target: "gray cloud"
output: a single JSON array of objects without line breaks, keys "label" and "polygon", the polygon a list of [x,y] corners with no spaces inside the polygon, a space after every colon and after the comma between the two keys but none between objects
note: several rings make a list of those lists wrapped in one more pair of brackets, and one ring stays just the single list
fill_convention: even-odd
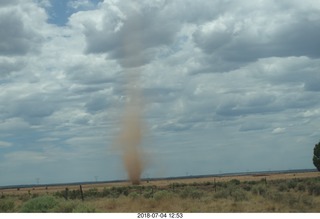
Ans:
[{"label": "gray cloud", "polygon": [[1,31],[0,36],[1,39],[0,44],[0,55],[7,56],[14,55],[24,55],[31,51],[36,49],[39,45],[40,39],[38,34],[29,29],[25,26],[23,18],[17,12],[13,11],[0,11],[0,28],[7,31]]},{"label": "gray cloud", "polygon": [[[303,9],[299,10],[294,3],[287,8],[280,10],[277,6],[272,16],[268,16],[270,12],[268,6],[261,10],[257,14],[254,10],[245,14],[238,12],[244,12],[246,5],[237,12],[232,6],[228,12],[215,19],[209,21],[198,28],[193,35],[194,42],[210,57],[207,62],[212,64],[210,69],[212,72],[225,70],[214,66],[219,65],[235,66],[230,70],[240,67],[242,62],[244,64],[263,58],[272,57],[302,56],[314,58],[318,58],[320,54],[318,47],[320,47],[320,21],[320,17],[314,13],[318,10],[313,10],[312,15],[306,13]],[[217,60],[221,59],[220,64]]]},{"label": "gray cloud", "polygon": [[17,0],[2,0],[0,3],[0,7],[8,6],[9,5],[13,5],[17,3],[19,1]]},{"label": "gray cloud", "polygon": [[[72,15],[65,26],[47,25],[43,11],[36,6],[36,2],[47,8],[43,1],[30,1],[26,4],[12,4],[2,1],[0,26],[10,30],[1,33],[0,52],[0,100],[2,104],[0,111],[1,146],[6,148],[0,156],[0,167],[6,181],[1,178],[1,184],[21,182],[31,176],[34,182],[34,169],[41,164],[42,169],[37,174],[51,182],[56,179],[46,174],[58,171],[61,182],[80,180],[94,180],[90,174],[100,175],[99,179],[118,179],[126,176],[118,173],[115,167],[119,157],[110,149],[115,136],[125,101],[125,67],[141,66],[141,87],[144,97],[144,118],[149,132],[144,146],[155,154],[156,159],[162,159],[167,172],[160,176],[190,174],[246,171],[251,170],[311,168],[310,152],[319,135],[316,128],[319,123],[319,60],[318,42],[319,34],[319,7],[317,1],[284,1],[278,2],[260,1],[254,4],[250,1],[193,1],[189,0],[161,1],[105,1],[92,10],[80,10]],[[231,155],[236,144],[239,152],[235,160]],[[18,179],[12,172],[26,174]],[[284,156],[294,157],[294,160],[283,161]],[[40,48],[36,39],[40,39],[41,52],[32,52]],[[150,167],[150,173],[158,172],[155,166]],[[34,11],[41,13],[35,17],[30,16]],[[75,166],[83,168],[77,173]],[[264,157],[259,162],[256,157]],[[70,176],[71,170],[75,176]]]},{"label": "gray cloud", "polygon": [[[108,53],[110,58],[118,60],[120,64],[127,67],[144,65],[149,62],[153,57],[153,49],[157,47],[173,43],[174,36],[178,29],[177,23],[167,18],[159,8],[155,7],[144,7],[139,11],[135,11],[131,10],[126,16],[126,18],[122,18],[116,17],[117,15],[113,15],[114,17],[105,17],[106,22],[103,25],[103,29],[99,30],[91,25],[86,25],[86,29],[85,31],[87,46],[86,53]],[[116,23],[109,24],[107,19],[118,20]]]},{"label": "gray cloud", "polygon": [[10,73],[21,70],[25,65],[25,62],[21,61],[23,60],[16,59],[0,58],[0,77],[4,76],[8,76]]}]

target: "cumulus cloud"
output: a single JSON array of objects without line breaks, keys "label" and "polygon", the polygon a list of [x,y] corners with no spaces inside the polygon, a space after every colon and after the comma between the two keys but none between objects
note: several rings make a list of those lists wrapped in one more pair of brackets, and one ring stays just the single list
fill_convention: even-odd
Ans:
[{"label": "cumulus cloud", "polygon": [[[220,171],[242,171],[256,165],[255,157],[272,157],[272,165],[268,159],[261,161],[259,168],[311,168],[309,153],[318,135],[315,128],[319,122],[319,73],[320,61],[319,44],[320,4],[315,0],[278,2],[260,1],[254,4],[250,1],[192,1],[187,0],[165,1],[68,1],[64,5],[69,11],[60,11],[52,1],[43,0],[17,1],[0,1],[0,28],[5,31],[0,32],[0,100],[2,104],[0,111],[1,148],[5,148],[5,152],[0,155],[0,166],[13,166],[13,161],[23,161],[24,166],[32,168],[39,163],[43,163],[43,168],[54,172],[57,163],[66,170],[72,170],[75,164],[85,166],[86,173],[76,172],[80,181],[94,170],[96,175],[107,175],[112,179],[120,175],[114,172],[106,173],[105,166],[115,166],[118,158],[109,149],[120,120],[122,108],[128,97],[124,93],[127,68],[138,67],[141,71],[140,84],[144,99],[144,116],[153,140],[147,147],[163,156],[164,163],[176,169],[167,168],[165,175],[184,175],[187,168],[195,173],[216,173]],[[230,156],[236,144],[240,152],[236,161]],[[297,159],[284,163],[282,157],[289,154]],[[63,22],[55,20],[54,14],[64,14]],[[67,173],[61,175],[61,180],[70,178]],[[192,165],[187,161],[193,155]],[[15,164],[15,172],[21,167]],[[187,164],[183,168],[178,163]],[[284,145],[290,145],[290,150]],[[5,174],[11,175],[9,170]]]},{"label": "cumulus cloud", "polygon": [[120,4],[117,6],[111,3],[105,5],[104,23],[102,23],[102,29],[97,29],[95,26],[87,24],[85,31],[87,46],[86,53],[107,53],[109,58],[118,60],[120,64],[126,67],[137,66],[143,65],[150,62],[154,55],[154,49],[161,46],[170,45],[173,41],[175,33],[178,31],[179,26],[168,17],[164,15],[164,10],[157,5],[148,5],[146,6],[142,4],[139,9],[133,8],[141,5],[137,4],[129,4],[129,7]]},{"label": "cumulus cloud", "polygon": [[277,134],[284,133],[286,130],[287,129],[282,127],[278,127],[274,129],[273,128],[272,133]]},{"label": "cumulus cloud", "polygon": [[[13,7],[9,8],[0,8],[0,28],[7,31],[1,31],[0,38],[1,36],[0,49],[0,55],[5,56],[20,55],[24,55],[32,51],[36,51],[40,44],[41,40],[41,35],[37,32],[34,29],[29,21],[31,14],[29,14],[32,7],[28,8],[23,4],[22,6]],[[35,17],[39,15],[39,17],[43,16],[40,11],[36,10],[36,8],[32,8],[35,9],[33,16]],[[21,10],[25,10],[25,12],[21,12]]]}]

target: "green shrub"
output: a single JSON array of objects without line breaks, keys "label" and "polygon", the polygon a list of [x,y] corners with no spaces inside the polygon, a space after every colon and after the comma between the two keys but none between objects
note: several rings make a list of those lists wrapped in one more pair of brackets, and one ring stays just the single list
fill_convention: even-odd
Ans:
[{"label": "green shrub", "polygon": [[153,189],[149,189],[145,191],[144,190],[143,197],[148,199],[150,198],[153,198],[154,192],[154,190]]},{"label": "green shrub", "polygon": [[53,208],[57,206],[58,204],[58,200],[52,196],[41,196],[31,199],[25,203],[22,207],[21,211],[29,213],[30,212],[49,212],[53,210]]},{"label": "green shrub", "polygon": [[310,195],[312,195],[319,196],[320,194],[320,184],[318,183],[312,183],[312,184],[308,186],[308,191]]},{"label": "green shrub", "polygon": [[[78,190],[74,190],[68,191],[68,198],[73,199],[81,199],[81,192],[79,188]],[[65,197],[65,194],[63,194],[63,197]],[[64,193],[63,191],[62,193]]]},{"label": "green shrub", "polygon": [[131,199],[135,199],[139,197],[140,195],[136,192],[132,192],[127,196],[131,198]]},{"label": "green shrub", "polygon": [[77,201],[65,201],[61,200],[58,205],[53,208],[53,212],[64,213],[69,213],[73,212],[76,207],[77,207],[78,203]]},{"label": "green shrub", "polygon": [[27,194],[20,194],[18,198],[20,200],[24,202],[25,202],[31,199],[31,197]]},{"label": "green shrub", "polygon": [[286,183],[280,183],[278,187],[278,191],[283,192],[285,192],[289,190],[288,187]]},{"label": "green shrub", "polygon": [[218,190],[214,195],[213,194],[214,198],[221,199],[227,199],[230,195],[230,191],[227,189],[222,189]]},{"label": "green shrub", "polygon": [[233,179],[228,182],[232,185],[239,185],[240,183],[240,181],[236,179]]},{"label": "green shrub", "polygon": [[287,184],[288,189],[293,189],[297,186],[297,182],[294,180],[289,180]]},{"label": "green shrub", "polygon": [[249,184],[243,184],[241,187],[242,189],[246,191],[250,191],[252,186]]},{"label": "green shrub", "polygon": [[248,197],[246,192],[240,189],[236,189],[238,190],[235,190],[231,192],[231,196],[234,200],[235,201],[243,201],[248,200]]},{"label": "green shrub", "polygon": [[193,199],[200,199],[204,194],[204,192],[199,190],[192,190],[189,196]]},{"label": "green shrub", "polygon": [[90,188],[89,190],[84,192],[84,197],[97,197],[98,195],[98,189],[96,188]]},{"label": "green shrub", "polygon": [[111,190],[107,188],[104,188],[101,194],[102,197],[109,197],[111,194]]},{"label": "green shrub", "polygon": [[164,190],[161,190],[154,193],[154,199],[159,201],[160,200],[168,199],[172,197],[172,193],[168,191]]},{"label": "green shrub", "polygon": [[75,213],[92,213],[96,212],[96,209],[93,207],[89,205],[87,205],[80,203],[82,204],[77,205],[73,210],[72,212]]},{"label": "green shrub", "polygon": [[8,199],[4,200],[6,199],[1,199],[0,202],[0,212],[14,212],[15,205],[13,200]]},{"label": "green shrub", "polygon": [[306,188],[304,184],[305,183],[298,183],[296,187],[297,190],[301,192],[305,192]]},{"label": "green shrub", "polygon": [[258,195],[264,196],[265,195],[267,190],[265,185],[260,185],[258,184],[253,186],[251,191],[252,191],[253,194]]},{"label": "green shrub", "polygon": [[267,198],[271,200],[276,202],[283,203],[284,201],[284,197],[283,193],[275,192],[268,192],[267,194]]}]

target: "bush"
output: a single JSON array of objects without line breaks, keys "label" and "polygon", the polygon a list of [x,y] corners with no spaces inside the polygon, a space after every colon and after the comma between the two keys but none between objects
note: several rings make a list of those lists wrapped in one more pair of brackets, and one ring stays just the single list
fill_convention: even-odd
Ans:
[{"label": "bush", "polygon": [[23,205],[21,211],[24,212],[28,213],[31,212],[49,212],[53,210],[53,208],[57,206],[58,204],[58,200],[55,198],[51,196],[39,196],[28,201]]},{"label": "bush", "polygon": [[267,194],[267,198],[271,200],[276,202],[283,203],[284,201],[284,193],[275,192],[273,193],[274,192],[270,192]]},{"label": "bush", "polygon": [[288,189],[293,189],[297,186],[297,182],[295,180],[292,180],[288,181],[287,185]]},{"label": "bush", "polygon": [[236,179],[233,179],[228,182],[232,185],[239,185],[240,183],[240,181]]},{"label": "bush", "polygon": [[264,196],[265,195],[267,190],[266,187],[267,186],[261,185],[257,184],[259,185],[254,185],[251,191],[252,191],[253,194],[258,195]]},{"label": "bush", "polygon": [[288,188],[286,183],[280,183],[278,187],[278,191],[283,192],[289,191],[288,190]]},{"label": "bush", "polygon": [[160,201],[158,200],[170,199],[168,198],[172,197],[172,193],[168,192],[170,191],[163,190],[161,190],[154,193],[154,199]]},{"label": "bush", "polygon": [[304,184],[302,183],[298,183],[296,187],[297,190],[301,192],[305,192],[306,189]]},{"label": "bush", "polygon": [[131,199],[135,199],[139,197],[139,194],[136,192],[132,192],[127,196],[131,198]]},{"label": "bush", "polygon": [[243,184],[241,187],[242,189],[246,191],[250,191],[251,189],[251,185],[247,184]]},{"label": "bush", "polygon": [[[73,199],[81,199],[81,192],[79,189],[77,190],[68,191],[68,198]],[[63,198],[65,195],[63,194]],[[65,192],[61,192],[63,193]]]},{"label": "bush", "polygon": [[231,192],[231,196],[234,200],[235,201],[241,201],[248,200],[248,197],[246,192],[240,189],[238,189],[236,190]]},{"label": "bush", "polygon": [[79,202],[73,201],[63,201],[61,200],[57,206],[53,209],[54,212],[65,213],[69,213],[73,212],[76,207],[77,207],[78,203]]},{"label": "bush", "polygon": [[84,192],[84,197],[97,197],[98,195],[98,189],[96,188],[90,188],[89,190]]},{"label": "bush", "polygon": [[202,196],[203,196],[203,192],[198,190],[197,188],[189,187],[185,187],[184,189],[180,191],[180,198],[184,198],[183,199],[187,198],[198,199]]},{"label": "bush", "polygon": [[214,194],[214,198],[221,199],[227,199],[230,195],[230,191],[227,189],[222,189],[218,191]]},{"label": "bush", "polygon": [[75,213],[92,213],[96,212],[96,209],[94,207],[82,204],[80,204],[78,205],[74,208],[72,212]]},{"label": "bush", "polygon": [[153,198],[154,193],[153,189],[150,189],[146,190],[143,194],[144,198],[145,198],[149,199],[147,198]]},{"label": "bush", "polygon": [[319,196],[320,194],[320,184],[314,183],[308,186],[308,191],[310,195],[312,195]]},{"label": "bush", "polygon": [[13,200],[0,200],[0,212],[14,212],[14,209],[15,205]]}]

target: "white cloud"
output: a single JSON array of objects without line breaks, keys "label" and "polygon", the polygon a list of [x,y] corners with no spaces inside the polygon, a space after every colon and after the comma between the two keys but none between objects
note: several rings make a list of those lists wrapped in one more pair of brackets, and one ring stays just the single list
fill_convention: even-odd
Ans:
[{"label": "white cloud", "polygon": [[93,2],[89,0],[69,0],[68,2],[68,6],[74,9],[80,10],[78,9],[86,10],[94,8],[95,6]]},{"label": "white cloud", "polygon": [[0,148],[2,148],[11,147],[12,145],[12,143],[3,141],[0,141]]},{"label": "white cloud", "polygon": [[277,134],[284,133],[286,130],[287,129],[282,127],[278,127],[274,129],[273,128],[272,133]]},{"label": "white cloud", "polygon": [[[305,159],[310,148],[318,138],[316,132],[319,121],[319,73],[320,62],[318,49],[319,4],[313,0],[302,4],[298,1],[286,1],[274,3],[265,0],[253,5],[251,1],[234,2],[212,1],[104,1],[92,8],[90,1],[69,1],[69,7],[77,8],[64,27],[48,24],[44,7],[50,7],[49,1],[32,1],[8,1],[0,3],[1,26],[6,29],[0,41],[0,100],[2,104],[0,115],[1,144],[6,146],[6,152],[0,156],[0,163],[4,160],[6,166],[10,166],[10,160],[21,160],[31,168],[38,162],[53,171],[55,162],[71,171],[74,164],[84,165],[90,173],[101,161],[105,165],[113,166],[119,158],[109,149],[119,128],[123,106],[127,98],[125,92],[126,68],[140,66],[140,79],[144,100],[144,119],[150,130],[148,137],[153,140],[146,147],[163,155],[164,163],[170,164],[185,163],[188,168],[208,173],[223,171],[240,171],[252,166],[259,168],[291,168],[292,162],[284,163],[281,156],[289,150],[283,145],[291,145],[290,155],[296,157],[296,167],[311,168],[310,160]],[[176,175],[185,174],[185,168],[177,165],[174,170],[169,170],[168,174]],[[231,154],[236,144],[240,149],[236,161]],[[275,159],[271,166],[270,160],[256,161],[262,155]],[[207,165],[188,164],[186,159],[192,155],[194,163]],[[274,150],[279,151],[279,156],[274,156]],[[102,177],[105,170],[98,168]],[[108,173],[111,178],[119,173]],[[81,162],[73,157],[82,157]]]}]

